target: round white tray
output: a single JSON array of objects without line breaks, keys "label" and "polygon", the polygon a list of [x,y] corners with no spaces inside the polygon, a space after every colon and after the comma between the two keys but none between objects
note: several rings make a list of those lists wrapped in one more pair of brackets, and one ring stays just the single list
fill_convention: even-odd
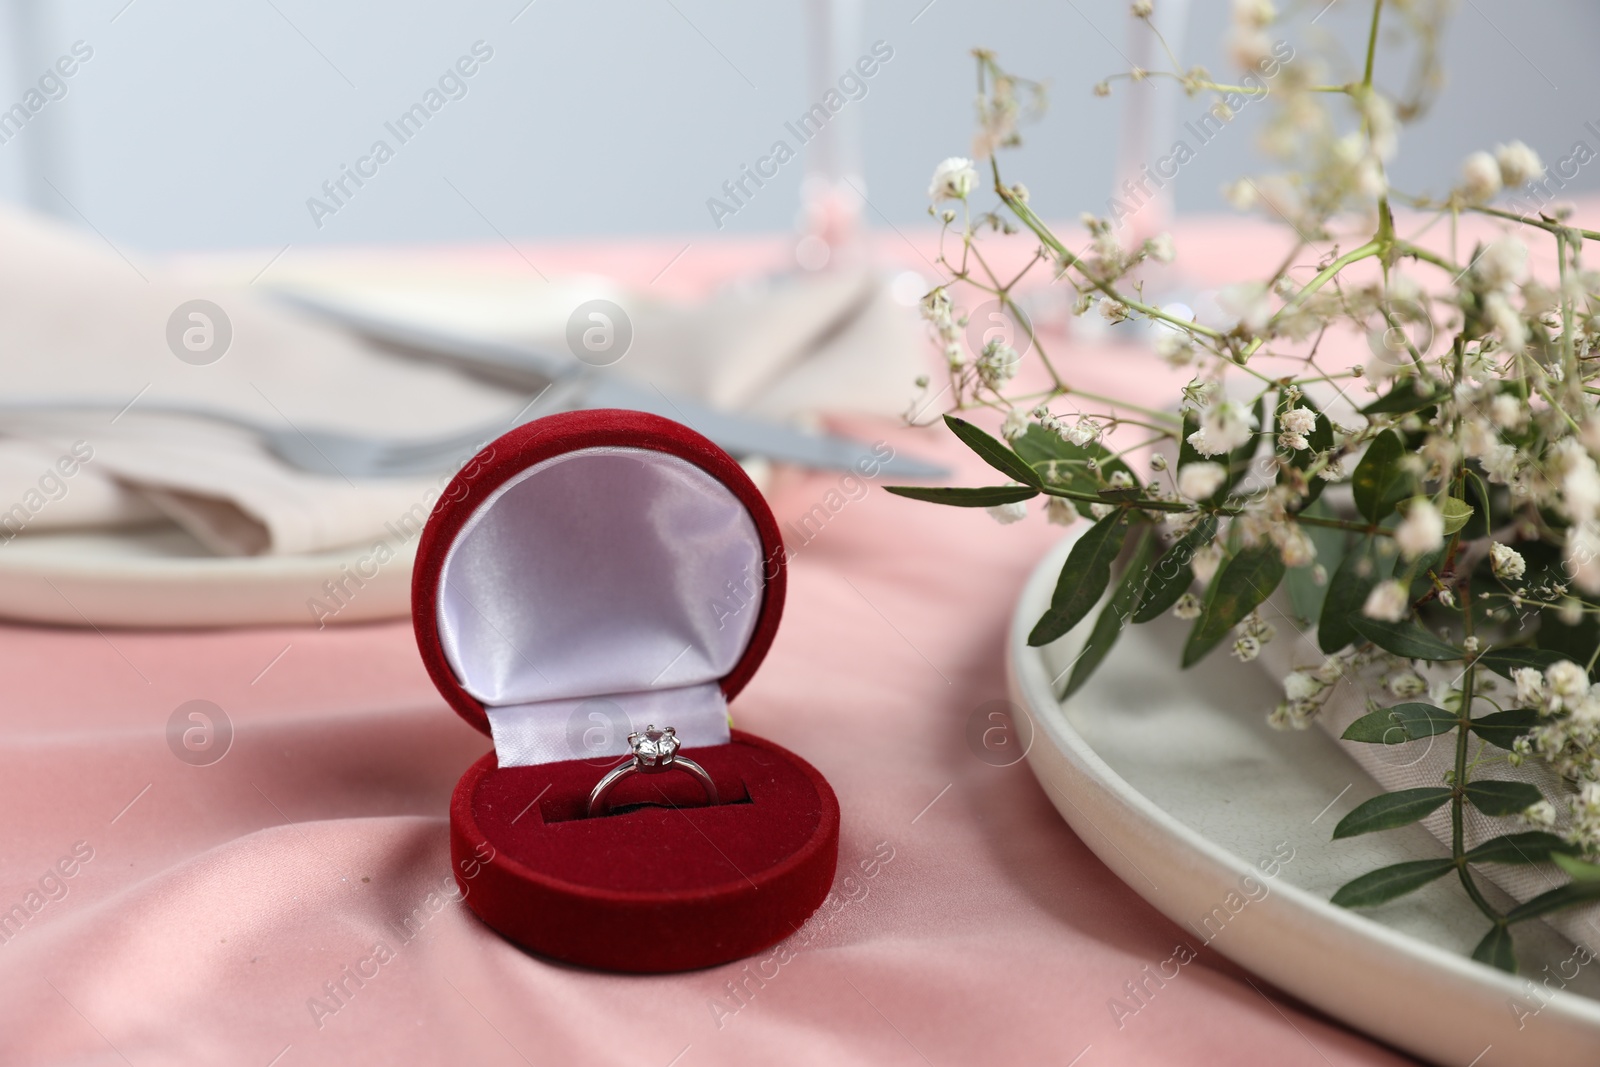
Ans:
[{"label": "round white tray", "polygon": [[1266,726],[1265,713],[1282,695],[1265,672],[1218,652],[1197,667],[1181,672],[1177,664],[1186,626],[1169,618],[1126,629],[1098,673],[1063,706],[1055,697],[1090,623],[1044,649],[1028,648],[1025,637],[1047,605],[1073,538],[1069,538],[1040,563],[1019,600],[1008,642],[1008,673],[1013,699],[1030,713],[1036,727],[1028,761],[1052,802],[1089,848],[1137,893],[1184,929],[1193,949],[1213,949],[1275,985],[1360,1030],[1438,1064],[1479,1066],[1595,1063],[1600,1053],[1600,988],[1600,960],[1582,965],[1572,946],[1540,922],[1515,928],[1524,973],[1544,979],[1543,965],[1578,973],[1563,991],[1533,995],[1527,978],[1501,973],[1468,958],[1487,926],[1453,878],[1379,908],[1359,914],[1328,903],[1340,884],[1379,865],[1447,854],[1421,826],[1333,842],[1331,828],[1356,804],[1381,791],[1321,730],[1282,734]]}]

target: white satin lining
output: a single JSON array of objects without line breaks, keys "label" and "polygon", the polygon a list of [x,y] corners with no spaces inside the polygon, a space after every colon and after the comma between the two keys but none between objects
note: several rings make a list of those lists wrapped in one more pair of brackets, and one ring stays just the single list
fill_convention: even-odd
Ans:
[{"label": "white satin lining", "polygon": [[[748,643],[759,613],[762,578],[760,536],[745,506],[721,483],[687,460],[645,448],[591,448],[564,454],[531,467],[499,487],[468,519],[443,561],[437,614],[443,651],[466,691],[485,704],[500,765],[515,766],[626,753],[627,726],[673,725],[686,745],[720,744],[729,739],[725,700],[717,682],[735,666]],[[597,708],[611,726],[601,731],[592,720]]]}]

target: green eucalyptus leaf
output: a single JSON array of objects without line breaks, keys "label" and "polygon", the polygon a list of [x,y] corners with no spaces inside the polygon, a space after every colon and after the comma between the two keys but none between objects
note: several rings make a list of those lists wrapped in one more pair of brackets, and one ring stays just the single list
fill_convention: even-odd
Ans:
[{"label": "green eucalyptus leaf", "polygon": [[1497,747],[1510,751],[1516,739],[1529,732],[1539,721],[1538,713],[1532,709],[1514,709],[1493,713],[1471,720],[1471,732]]},{"label": "green eucalyptus leaf", "polygon": [[1448,497],[1440,509],[1443,520],[1444,534],[1448,537],[1462,530],[1470,520],[1475,512],[1474,508],[1464,500],[1454,497]]},{"label": "green eucalyptus leaf", "polygon": [[1600,864],[1595,864],[1579,859],[1575,856],[1557,853],[1551,857],[1557,865],[1563,869],[1575,882],[1587,882],[1600,883]]},{"label": "green eucalyptus leaf", "polygon": [[1395,414],[1404,414],[1419,410],[1434,403],[1435,398],[1431,390],[1420,394],[1415,389],[1416,382],[1415,378],[1405,377],[1396,380],[1389,392],[1361,409],[1362,415]]},{"label": "green eucalyptus leaf", "polygon": [[1332,654],[1356,642],[1360,637],[1348,621],[1351,616],[1360,612],[1369,594],[1378,581],[1387,578],[1396,557],[1381,555],[1378,550],[1378,537],[1364,535],[1343,558],[1329,580],[1318,624],[1318,644],[1323,653]]},{"label": "green eucalyptus leaf", "polygon": [[1037,487],[1042,484],[1040,477],[1030,465],[1004,444],[969,422],[951,415],[945,415],[944,420],[947,426],[970,448],[990,465],[1016,482]]},{"label": "green eucalyptus leaf", "polygon": [[1333,904],[1347,908],[1372,907],[1407,894],[1436,880],[1454,869],[1454,861],[1448,858],[1442,858],[1398,863],[1375,870],[1346,883],[1330,898]]},{"label": "green eucalyptus leaf", "polygon": [[1405,621],[1396,623],[1369,618],[1357,611],[1349,617],[1349,624],[1358,634],[1384,650],[1404,658],[1432,661],[1449,661],[1463,658],[1464,652],[1413,622]]},{"label": "green eucalyptus leaf", "polygon": [[[1289,568],[1284,582],[1298,626],[1304,629],[1314,625],[1320,616],[1330,587],[1329,577],[1337,572],[1346,554],[1347,535],[1344,531],[1303,522],[1301,532],[1308,536],[1315,548],[1315,560],[1313,565]],[[1310,517],[1335,517],[1325,501],[1317,500],[1303,508],[1299,514]],[[1323,578],[1321,583],[1316,582],[1316,565],[1322,566]]]},{"label": "green eucalyptus leaf", "polygon": [[1099,600],[1109,584],[1112,564],[1122,548],[1124,531],[1120,514],[1114,513],[1101,520],[1080,536],[1072,548],[1062,570],[1049,608],[1030,633],[1028,640],[1030,647],[1046,645],[1067,633],[1083,619]]},{"label": "green eucalyptus leaf", "polygon": [[1444,787],[1420,787],[1382,794],[1360,804],[1342,819],[1333,831],[1333,839],[1339,839],[1411,824],[1427,816],[1450,800],[1453,791]]},{"label": "green eucalyptus leaf", "polygon": [[1218,521],[1215,515],[1207,514],[1187,533],[1171,546],[1152,567],[1131,620],[1136,624],[1147,622],[1164,614],[1193,583],[1192,558],[1198,550],[1211,543],[1217,533]]},{"label": "green eucalyptus leaf", "polygon": [[889,486],[885,489],[891,494],[915,500],[959,507],[987,507],[1028,500],[1038,495],[1038,490],[1028,486],[1001,486],[969,488],[900,486]]},{"label": "green eucalyptus leaf", "polygon": [[1409,702],[1377,710],[1355,720],[1341,737],[1345,740],[1382,744],[1396,744],[1449,732],[1460,724],[1458,717],[1447,710],[1423,702]]},{"label": "green eucalyptus leaf", "polygon": [[[1468,862],[1515,865],[1539,863],[1555,859],[1558,863],[1576,850],[1574,846],[1554,835],[1543,831],[1527,831],[1500,836],[1484,842],[1467,852],[1465,857]],[[1597,877],[1600,877],[1600,867],[1596,867]]]},{"label": "green eucalyptus leaf", "polygon": [[1401,437],[1393,431],[1384,431],[1372,441],[1352,476],[1352,491],[1358,510],[1373,523],[1379,522],[1393,512],[1398,503],[1415,495],[1418,488],[1417,478],[1406,467],[1406,449]]},{"label": "green eucalyptus leaf", "polygon": [[1505,816],[1519,813],[1544,798],[1538,787],[1529,783],[1498,780],[1478,780],[1467,784],[1464,790],[1467,797],[1481,813],[1491,816]]},{"label": "green eucalyptus leaf", "polygon": [[[1012,440],[1012,447],[1018,456],[1032,467],[1045,484],[1090,496],[1096,495],[1113,475],[1120,473],[1126,476],[1134,487],[1141,484],[1128,465],[1098,442],[1091,442],[1082,446],[1076,445],[1037,423],[1031,423],[1024,433]],[[1092,502],[1076,499],[1075,505],[1082,516],[1092,517]],[[1090,468],[1092,462],[1098,472]]]},{"label": "green eucalyptus leaf", "polygon": [[1533,668],[1543,671],[1555,663],[1568,658],[1564,653],[1541,648],[1517,647],[1489,649],[1477,658],[1476,663],[1488,668],[1503,677],[1510,678],[1512,670],[1520,668]]},{"label": "green eucalyptus leaf", "polygon": [[1472,955],[1473,959],[1509,973],[1516,973],[1517,969],[1512,936],[1508,926],[1497,922],[1478,944]]},{"label": "green eucalyptus leaf", "polygon": [[1269,542],[1241,551],[1223,562],[1207,589],[1201,613],[1190,633],[1183,652],[1181,666],[1186,668],[1197,662],[1219,643],[1235,625],[1270,596],[1283,577],[1285,570],[1279,550]]},{"label": "green eucalyptus leaf", "polygon": [[1086,682],[1116,642],[1150,575],[1149,563],[1157,539],[1148,527],[1138,533],[1135,547],[1124,572],[1111,597],[1096,619],[1087,642],[1074,664],[1072,673],[1061,697],[1069,696]]},{"label": "green eucalyptus leaf", "polygon": [[1507,923],[1517,923],[1569,908],[1600,900],[1600,880],[1583,880],[1570,882],[1533,898],[1513,909],[1506,917]]}]

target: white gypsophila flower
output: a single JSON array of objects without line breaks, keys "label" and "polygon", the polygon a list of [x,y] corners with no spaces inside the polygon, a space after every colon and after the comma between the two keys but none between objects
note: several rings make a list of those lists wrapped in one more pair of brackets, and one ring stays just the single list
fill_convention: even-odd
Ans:
[{"label": "white gypsophila flower", "polygon": [[1558,619],[1564,626],[1575,627],[1581,624],[1584,614],[1584,608],[1582,602],[1575,598],[1570,596],[1563,598],[1556,610]]},{"label": "white gypsophila flower", "polygon": [[1145,241],[1143,247],[1145,252],[1151,259],[1164,264],[1173,262],[1176,254],[1174,242],[1170,234],[1163,232]]},{"label": "white gypsophila flower", "polygon": [[1235,24],[1241,27],[1260,28],[1271,24],[1277,16],[1275,5],[1269,0],[1232,0],[1232,17]]},{"label": "white gypsophila flower", "polygon": [[1514,395],[1501,394],[1494,397],[1490,404],[1490,418],[1494,425],[1503,429],[1520,429],[1526,422],[1528,409],[1524,401]]},{"label": "white gypsophila flower", "polygon": [[1115,324],[1127,320],[1129,313],[1129,308],[1122,302],[1109,298],[1099,301],[1098,306],[1101,315],[1109,324]]},{"label": "white gypsophila flower", "polygon": [[1295,670],[1283,678],[1284,695],[1291,701],[1298,701],[1313,698],[1326,688],[1326,683],[1320,680],[1312,670]]},{"label": "white gypsophila flower", "polygon": [[1193,620],[1201,614],[1202,607],[1201,602],[1194,594],[1186,592],[1176,601],[1172,609],[1174,616],[1181,620]]},{"label": "white gypsophila flower", "polygon": [[1002,525],[1009,525],[1020,521],[1027,517],[1027,507],[1026,502],[1018,501],[989,507],[985,510],[991,518]]},{"label": "white gypsophila flower", "polygon": [[1153,7],[1152,0],[1134,0],[1131,6],[1131,12],[1134,17],[1139,18],[1146,18],[1150,17],[1153,11]]},{"label": "white gypsophila flower", "polygon": [[1198,501],[1209,499],[1227,480],[1228,473],[1226,468],[1220,464],[1212,462],[1189,463],[1178,472],[1177,486],[1179,493],[1188,499]]},{"label": "white gypsophila flower", "polygon": [[1546,829],[1554,827],[1557,815],[1556,810],[1551,802],[1544,798],[1524,810],[1520,815],[1521,821],[1530,826]]},{"label": "white gypsophila flower", "polygon": [[949,199],[964,200],[977,185],[978,175],[971,160],[964,157],[951,157],[938,164],[934,171],[928,194],[935,203]]},{"label": "white gypsophila flower", "polygon": [[1157,355],[1172,366],[1186,366],[1193,361],[1196,350],[1192,339],[1173,330],[1164,329],[1158,333],[1155,342],[1155,350]]},{"label": "white gypsophila flower", "polygon": [[1070,526],[1077,521],[1079,514],[1074,505],[1068,500],[1058,497],[1050,497],[1045,504],[1045,512],[1047,520],[1050,524],[1062,526]]},{"label": "white gypsophila flower", "polygon": [[1027,431],[1028,421],[1026,415],[1019,409],[1013,408],[1008,411],[1001,428],[1001,434],[1008,440],[1012,440],[1023,435]]},{"label": "white gypsophila flower", "polygon": [[[1236,67],[1248,71],[1254,71],[1271,58],[1272,41],[1268,34],[1260,29],[1244,26],[1237,26],[1230,31],[1227,37],[1227,43],[1230,60]],[[1226,108],[1226,104],[1219,104],[1215,107]]]},{"label": "white gypsophila flower", "polygon": [[1515,686],[1517,706],[1527,708],[1536,708],[1542,704],[1543,674],[1538,668],[1526,667],[1511,670],[1511,677]]},{"label": "white gypsophila flower", "polygon": [[1274,538],[1285,566],[1290,568],[1307,566],[1314,562],[1316,555],[1315,544],[1307,533],[1296,523],[1284,523],[1274,528]]},{"label": "white gypsophila flower", "polygon": [[1495,153],[1495,159],[1498,165],[1500,179],[1507,188],[1520,187],[1541,174],[1545,168],[1536,152],[1521,141],[1514,141],[1508,144],[1497,146]]},{"label": "white gypsophila flower", "polygon": [[1472,268],[1474,274],[1488,289],[1507,289],[1522,282],[1527,273],[1528,249],[1524,243],[1512,237],[1504,236],[1493,241],[1482,250]]},{"label": "white gypsophila flower", "polygon": [[1483,304],[1483,316],[1486,323],[1500,335],[1502,345],[1508,352],[1519,353],[1526,349],[1528,337],[1526,324],[1503,292],[1496,290],[1486,294]]},{"label": "white gypsophila flower", "polygon": [[1223,186],[1222,193],[1224,199],[1237,211],[1247,211],[1254,207],[1258,199],[1258,189],[1251,181],[1240,179]]},{"label": "white gypsophila flower", "polygon": [[1232,655],[1241,662],[1249,662],[1255,660],[1260,654],[1262,642],[1254,636],[1245,635],[1236,639],[1231,649]]},{"label": "white gypsophila flower", "polygon": [[1352,172],[1352,185],[1358,194],[1369,199],[1376,199],[1386,194],[1388,187],[1381,163],[1372,156],[1365,156],[1357,163]]},{"label": "white gypsophila flower", "polygon": [[1095,419],[1087,417],[1080,417],[1072,427],[1064,431],[1063,435],[1066,440],[1073,444],[1081,447],[1098,440],[1101,435],[1103,428]]},{"label": "white gypsophila flower", "polygon": [[1379,583],[1372,589],[1363,605],[1362,611],[1365,616],[1376,620],[1398,622],[1403,618],[1409,606],[1409,595],[1405,584],[1398,580],[1390,579]]},{"label": "white gypsophila flower", "polygon": [[1395,532],[1395,541],[1405,559],[1411,561],[1438,548],[1443,544],[1444,524],[1442,515],[1429,499],[1419,498],[1412,501],[1407,509],[1403,520]]},{"label": "white gypsophila flower", "polygon": [[1553,713],[1565,709],[1576,707],[1583,697],[1588,695],[1590,685],[1587,672],[1584,668],[1569,660],[1561,660],[1544,670],[1544,684],[1547,710]]},{"label": "white gypsophila flower", "polygon": [[1507,443],[1498,442],[1479,458],[1482,466],[1490,481],[1499,484],[1510,484],[1523,463],[1515,447]]},{"label": "white gypsophila flower", "polygon": [[1302,435],[1310,434],[1315,428],[1317,416],[1316,412],[1311,409],[1303,407],[1295,407],[1284,412],[1281,417],[1280,424],[1285,431]]},{"label": "white gypsophila flower", "polygon": [[1209,583],[1220,565],[1223,553],[1221,546],[1213,542],[1195,551],[1192,556],[1190,562],[1191,569],[1197,580],[1203,584]]},{"label": "white gypsophila flower", "polygon": [[1020,358],[1015,349],[997,338],[991,338],[984,346],[982,353],[976,363],[976,370],[983,383],[991,389],[998,391],[1016,375]]},{"label": "white gypsophila flower", "polygon": [[1592,522],[1600,511],[1600,471],[1580,442],[1573,438],[1564,438],[1552,450],[1555,464],[1562,473],[1561,484],[1563,505],[1568,515],[1577,523]]},{"label": "white gypsophila flower", "polygon": [[1201,411],[1200,428],[1188,436],[1188,441],[1201,455],[1222,455],[1240,447],[1251,439],[1258,424],[1254,412],[1242,402],[1226,399],[1213,403]]},{"label": "white gypsophila flower", "polygon": [[1470,203],[1482,203],[1491,199],[1502,190],[1501,169],[1494,157],[1487,152],[1479,150],[1469,155],[1462,165],[1462,182],[1459,190],[1463,198]]},{"label": "white gypsophila flower", "polygon": [[1568,530],[1565,559],[1567,572],[1580,589],[1591,594],[1600,594],[1600,525],[1592,523],[1578,523]]},{"label": "white gypsophila flower", "polygon": [[1504,581],[1509,581],[1522,578],[1526,569],[1524,557],[1516,550],[1499,542],[1492,542],[1490,548],[1490,561],[1494,575]]},{"label": "white gypsophila flower", "polygon": [[1259,282],[1243,282],[1223,287],[1217,294],[1216,303],[1224,312],[1237,318],[1241,327],[1251,334],[1260,333],[1266,326],[1272,315],[1272,308],[1267,287]]},{"label": "white gypsophila flower", "polygon": [[1102,519],[1112,514],[1117,511],[1117,506],[1106,503],[1094,503],[1089,505],[1090,511],[1093,516],[1096,520]]},{"label": "white gypsophila flower", "polygon": [[1398,146],[1399,123],[1393,102],[1378,91],[1368,91],[1359,103],[1366,119],[1368,134],[1373,152],[1381,159],[1386,161],[1392,158]]},{"label": "white gypsophila flower", "polygon": [[1427,685],[1424,679],[1414,671],[1406,670],[1397,673],[1389,677],[1385,682],[1387,690],[1395,697],[1405,699],[1423,694],[1427,689]]}]

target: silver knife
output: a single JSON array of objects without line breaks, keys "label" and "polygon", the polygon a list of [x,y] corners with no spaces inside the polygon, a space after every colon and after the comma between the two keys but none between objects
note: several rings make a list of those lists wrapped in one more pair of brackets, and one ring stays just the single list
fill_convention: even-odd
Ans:
[{"label": "silver knife", "polygon": [[614,407],[656,414],[685,424],[738,458],[757,456],[819,469],[861,472],[869,470],[904,478],[939,479],[950,475],[948,468],[892,451],[887,458],[872,446],[838,435],[809,433],[780,424],[722,411],[692,400],[598,372],[573,358],[525,345],[447,331],[372,314],[300,292],[279,290],[279,298],[304,311],[340,325],[371,340],[416,358],[445,363],[518,389],[537,389],[557,380],[576,381],[560,409]]}]

